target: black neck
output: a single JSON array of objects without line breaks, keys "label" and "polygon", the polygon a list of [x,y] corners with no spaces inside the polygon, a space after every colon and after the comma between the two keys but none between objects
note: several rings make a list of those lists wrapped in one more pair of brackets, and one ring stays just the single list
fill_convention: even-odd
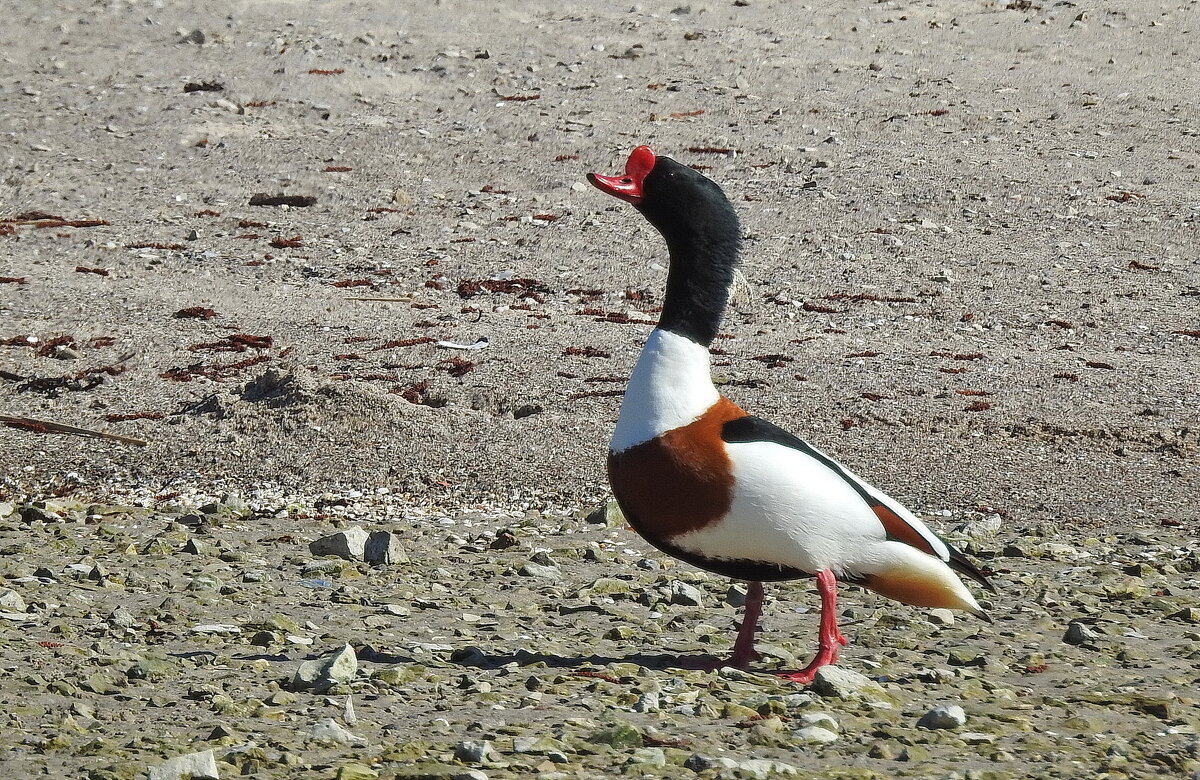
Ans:
[{"label": "black neck", "polygon": [[737,261],[739,236],[735,221],[731,230],[707,230],[685,235],[663,230],[670,254],[670,264],[659,327],[688,338],[706,347],[710,345],[717,335],[728,300]]}]

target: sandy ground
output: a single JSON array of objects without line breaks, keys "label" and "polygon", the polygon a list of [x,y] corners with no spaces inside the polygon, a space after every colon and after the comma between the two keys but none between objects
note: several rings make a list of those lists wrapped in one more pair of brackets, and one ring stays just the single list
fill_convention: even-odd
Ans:
[{"label": "sandy ground", "polygon": [[[1198,532],[1200,331],[1198,25],[1196,4],[876,3],[795,4],[756,1],[697,4],[430,3],[408,12],[390,3],[234,3],[204,11],[184,3],[0,3],[0,412],[144,439],[147,446],[0,427],[0,502],[8,502],[9,584],[37,611],[33,571],[77,565],[95,540],[86,512],[58,527],[21,509],[47,498],[56,517],[99,501],[175,518],[231,490],[250,499],[255,523],[227,527],[227,548],[293,536],[269,563],[307,556],[305,541],[348,522],[377,527],[473,512],[490,535],[530,512],[553,526],[545,546],[570,559],[560,597],[600,577],[631,573],[633,557],[583,562],[584,514],[605,496],[602,461],[623,385],[661,297],[665,257],[659,238],[632,210],[585,185],[586,171],[615,172],[638,143],[703,168],[737,202],[745,233],[744,280],[713,367],[734,401],[807,437],[948,532],[1000,517],[1001,531],[971,548],[1012,574],[992,607],[1030,631],[1021,603],[1071,582],[1090,587],[1137,561],[1136,538],[1154,544],[1155,617],[1196,605],[1196,573],[1184,566]],[[1121,684],[1184,699],[1160,725],[1194,741],[1195,626],[1167,618],[1120,641],[1149,643]],[[28,769],[69,776],[104,763],[75,746],[30,747],[67,705],[49,700],[12,732]],[[1098,773],[1106,746],[1075,755],[1013,743],[996,772],[1079,765]],[[31,644],[19,623],[1,626],[9,667],[70,662]],[[506,568],[478,554],[470,588],[487,604],[500,603]],[[407,547],[417,566],[400,579],[441,568],[445,537],[415,532]],[[403,654],[357,631],[330,630],[289,661],[357,642]],[[1102,716],[1093,729],[1134,740],[1148,728],[1143,710]],[[1079,615],[1068,600],[1043,607],[1045,651]],[[1064,682],[1010,670],[1003,687],[1045,696]],[[128,752],[121,764],[138,767],[181,750],[165,742]],[[1003,656],[1004,632],[959,626],[975,645]],[[299,611],[287,588],[258,594],[277,614]],[[3,683],[6,698],[51,695],[13,675]],[[572,630],[559,654],[591,655],[587,630]],[[801,614],[787,628],[802,662],[811,626]],[[1024,554],[1048,542],[1095,554],[1039,557]],[[583,716],[565,698],[541,716],[547,723]],[[829,750],[866,753],[869,725]],[[942,776],[963,746],[950,744],[923,776]],[[151,532],[143,518],[119,525],[140,546]],[[348,517],[320,510],[349,497],[364,504]],[[611,657],[697,647],[610,647]],[[814,771],[829,760],[805,752],[791,762]],[[253,205],[256,195],[299,197],[289,205]],[[483,339],[487,348],[467,352],[437,345]],[[177,694],[194,682],[186,669],[168,683]],[[1195,757],[1168,763],[1171,771],[1196,771]],[[813,599],[801,582],[789,591],[800,604]],[[158,594],[151,578],[126,587]],[[600,772],[587,762],[560,771]],[[171,651],[189,653],[186,632]]]}]

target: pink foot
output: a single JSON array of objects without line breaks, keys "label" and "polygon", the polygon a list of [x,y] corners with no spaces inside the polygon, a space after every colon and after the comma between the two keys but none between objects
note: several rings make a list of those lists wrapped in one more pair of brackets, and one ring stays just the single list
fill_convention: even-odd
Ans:
[{"label": "pink foot", "polygon": [[837,663],[839,647],[848,644],[847,640],[838,629],[836,610],[836,579],[830,570],[821,570],[816,576],[822,603],[818,651],[811,663],[802,670],[791,673],[783,673],[778,676],[789,681],[804,685],[810,684],[819,668]]},{"label": "pink foot", "polygon": [[762,582],[750,582],[744,608],[743,617],[735,643],[733,653],[725,664],[744,671],[751,663],[759,661],[762,657],[754,648],[754,637],[761,614],[764,596]]}]

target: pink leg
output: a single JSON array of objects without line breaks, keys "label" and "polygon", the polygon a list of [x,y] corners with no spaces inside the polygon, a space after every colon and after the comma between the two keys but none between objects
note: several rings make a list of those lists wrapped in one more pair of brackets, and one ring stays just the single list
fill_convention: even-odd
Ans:
[{"label": "pink leg", "polygon": [[732,656],[728,661],[728,665],[744,670],[752,662],[760,660],[761,656],[754,649],[754,637],[761,614],[764,596],[764,590],[761,582],[750,582],[743,612],[743,619],[735,643]]},{"label": "pink leg", "polygon": [[790,681],[802,684],[810,683],[821,666],[837,663],[839,645],[847,645],[847,640],[838,629],[836,609],[836,578],[830,570],[821,570],[816,576],[822,604],[818,652],[810,664],[801,671],[780,675]]}]

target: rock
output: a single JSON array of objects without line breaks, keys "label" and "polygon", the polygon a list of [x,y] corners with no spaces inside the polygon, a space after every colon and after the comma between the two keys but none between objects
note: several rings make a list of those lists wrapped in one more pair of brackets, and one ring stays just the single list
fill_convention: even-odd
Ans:
[{"label": "rock", "polygon": [[618,528],[625,526],[628,522],[615,499],[610,498],[587,515],[586,522],[590,524],[595,524]]},{"label": "rock", "polygon": [[830,743],[835,741],[839,738],[837,733],[821,726],[812,725],[803,727],[794,732],[794,737],[799,741],[815,743]]},{"label": "rock", "polygon": [[676,580],[671,582],[670,587],[670,603],[678,605],[689,606],[702,606],[703,602],[703,592],[698,588],[682,581]]},{"label": "rock", "polygon": [[318,539],[309,544],[309,551],[315,556],[327,556],[331,555],[348,560],[363,560],[367,543],[370,535],[362,528],[355,525],[345,530]]},{"label": "rock", "polygon": [[165,680],[178,674],[179,664],[174,658],[168,656],[164,657],[146,657],[136,662],[126,670],[126,677],[132,680]]},{"label": "rock", "polygon": [[448,780],[488,780],[488,775],[483,771],[475,769],[468,769],[468,770],[456,772],[452,774],[448,775]]},{"label": "rock", "polygon": [[186,542],[182,548],[182,552],[189,554],[213,557],[218,557],[220,553],[219,548],[195,538],[191,538]]},{"label": "rock", "polygon": [[190,629],[193,633],[204,634],[227,635],[235,635],[242,632],[239,626],[228,624],[204,624],[194,626]]},{"label": "rock", "polygon": [[548,755],[553,752],[562,752],[566,746],[558,740],[545,736],[520,736],[513,739],[513,749],[515,753],[525,754]]},{"label": "rock", "polygon": [[312,689],[317,693],[325,692],[336,685],[349,683],[357,673],[358,661],[353,649],[348,643],[340,651],[325,657],[303,662],[297,670],[292,681],[292,690]]},{"label": "rock", "polygon": [[953,613],[951,610],[943,608],[936,608],[931,610],[928,617],[931,624],[942,626],[953,626],[955,621]]},{"label": "rock", "polygon": [[653,766],[665,766],[667,762],[666,755],[664,749],[660,747],[645,747],[634,750],[628,761],[629,764],[637,764]]},{"label": "rock", "polygon": [[1002,529],[1002,517],[998,514],[992,514],[985,517],[971,520],[963,524],[958,531],[968,538],[974,540],[984,540],[994,536]]},{"label": "rock", "polygon": [[1084,624],[1078,621],[1071,621],[1068,625],[1063,637],[1062,641],[1067,644],[1076,645],[1090,644],[1096,641],[1098,637],[1094,631]]},{"label": "rock", "polygon": [[332,718],[326,718],[314,724],[309,730],[308,735],[309,739],[320,742],[345,745],[366,745],[366,740],[353,734],[340,725]]},{"label": "rock", "polygon": [[605,744],[619,750],[630,748],[638,748],[643,746],[644,740],[641,731],[635,726],[629,723],[619,722],[594,732],[586,738],[588,742],[595,744]]},{"label": "rock", "polygon": [[111,626],[119,628],[128,628],[133,626],[136,622],[136,617],[123,606],[118,606],[107,616],[107,621]]},{"label": "rock", "polygon": [[43,523],[48,524],[61,522],[61,518],[53,512],[33,504],[29,504],[21,508],[21,515],[24,522],[29,523]]},{"label": "rock", "polygon": [[940,705],[925,713],[916,724],[920,727],[937,730],[954,729],[960,728],[966,724],[967,718],[966,713],[960,705]]},{"label": "rock", "polygon": [[658,693],[653,691],[649,691],[641,694],[632,707],[633,711],[643,713],[658,712],[660,709],[660,697]]},{"label": "rock", "polygon": [[683,763],[684,767],[698,773],[714,768],[729,769],[735,769],[739,766],[736,761],[727,757],[711,757],[698,754],[692,754]]},{"label": "rock", "polygon": [[745,604],[748,593],[746,587],[735,583],[730,585],[725,596],[725,602],[736,609],[742,608]]},{"label": "rock", "polygon": [[27,606],[20,594],[11,589],[6,589],[0,592],[0,609],[7,611],[21,613],[27,612]]},{"label": "rock", "polygon": [[372,780],[379,777],[379,773],[370,767],[360,763],[351,763],[339,767],[334,780]]},{"label": "rock", "polygon": [[949,649],[947,656],[948,665],[961,667],[972,666],[982,667],[987,665],[987,658],[983,653],[973,648],[961,647]]},{"label": "rock", "polygon": [[389,532],[378,531],[369,534],[365,546],[363,556],[365,561],[369,563],[387,564],[407,564],[410,560],[406,552],[400,543],[397,535]]},{"label": "rock", "polygon": [[175,757],[156,767],[148,769],[148,780],[219,780],[218,770],[213,750],[207,750]]},{"label": "rock", "polygon": [[760,780],[766,780],[782,776],[794,776],[799,774],[799,770],[793,765],[780,761],[768,759],[752,759],[737,763],[737,768],[744,776]]},{"label": "rock", "polygon": [[851,699],[856,698],[881,699],[887,702],[892,698],[879,684],[862,674],[831,665],[818,669],[811,685],[813,691],[825,698]]},{"label": "rock", "polygon": [[813,726],[818,726],[834,733],[838,732],[840,728],[837,722],[830,714],[823,712],[803,713],[799,720],[800,725],[804,727]]},{"label": "rock", "polygon": [[458,743],[454,748],[454,759],[466,763],[482,763],[488,760],[493,750],[490,742],[486,740],[469,740]]},{"label": "rock", "polygon": [[1189,606],[1183,608],[1176,612],[1170,615],[1171,618],[1193,624],[1200,623],[1200,608]]},{"label": "rock", "polygon": [[561,570],[554,566],[549,566],[531,562],[523,565],[518,572],[520,575],[553,581],[557,581],[561,580],[563,576]]},{"label": "rock", "polygon": [[868,757],[892,761],[899,759],[902,752],[902,747],[895,741],[887,740],[889,741],[880,741],[873,743],[867,752]]},{"label": "rock", "polygon": [[186,32],[180,32],[179,43],[184,44],[202,45],[206,42],[207,38],[204,32],[198,29],[194,29]]}]

